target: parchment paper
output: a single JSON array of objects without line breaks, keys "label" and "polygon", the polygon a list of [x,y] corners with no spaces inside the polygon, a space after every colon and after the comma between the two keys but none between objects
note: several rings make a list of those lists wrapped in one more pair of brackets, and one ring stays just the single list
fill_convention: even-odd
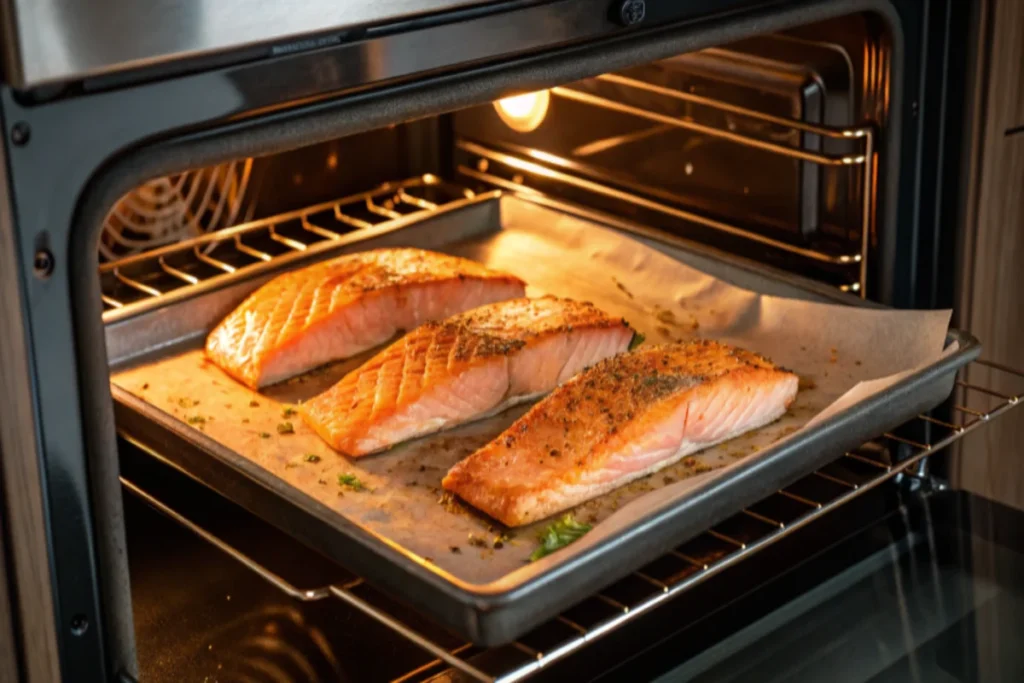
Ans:
[{"label": "parchment paper", "polygon": [[[705,336],[761,352],[801,376],[801,392],[788,414],[770,426],[708,450],[573,510],[577,518],[596,525],[582,540],[540,561],[555,564],[656,509],[671,504],[707,478],[727,476],[737,460],[759,457],[767,448],[821,417],[885,388],[899,375],[935,361],[942,353],[951,312],[871,310],[767,296],[730,285],[681,263],[622,234],[542,207],[521,202],[502,205],[504,230],[479,240],[450,246],[449,251],[516,274],[530,283],[528,295],[553,294],[591,301],[613,314],[622,316],[654,342]],[[518,529],[496,549],[494,541],[504,530],[457,503],[444,500],[439,484],[448,468],[509,426],[529,406],[521,406],[493,418],[400,446],[384,454],[350,461],[332,451],[295,415],[287,414],[287,406],[316,395],[364,360],[369,354],[312,373],[256,394],[232,380],[193,348],[117,373],[112,381],[158,408],[177,417],[333,509],[466,582],[485,585],[522,569],[536,546],[536,536],[549,522]],[[356,492],[337,483],[339,473],[353,473],[373,491]]]}]

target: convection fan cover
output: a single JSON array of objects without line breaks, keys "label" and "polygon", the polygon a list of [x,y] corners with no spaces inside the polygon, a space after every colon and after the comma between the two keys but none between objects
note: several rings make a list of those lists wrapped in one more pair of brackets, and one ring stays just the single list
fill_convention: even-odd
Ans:
[{"label": "convection fan cover", "polygon": [[101,261],[107,262],[234,225],[243,220],[252,168],[252,158],[195,170],[149,181],[122,197],[108,215],[104,223],[99,248]]}]

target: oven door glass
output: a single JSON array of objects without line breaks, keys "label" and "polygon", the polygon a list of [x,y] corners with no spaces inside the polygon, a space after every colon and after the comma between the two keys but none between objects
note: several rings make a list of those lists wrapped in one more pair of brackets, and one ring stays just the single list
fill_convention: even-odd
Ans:
[{"label": "oven door glass", "polygon": [[657,680],[793,682],[815,681],[884,683],[900,681],[931,681],[947,683],[1024,680],[1024,650],[1020,641],[1024,621],[1024,514],[964,495],[947,493],[933,496],[915,521],[915,511],[902,511],[911,532],[901,540],[873,554],[664,675]]}]

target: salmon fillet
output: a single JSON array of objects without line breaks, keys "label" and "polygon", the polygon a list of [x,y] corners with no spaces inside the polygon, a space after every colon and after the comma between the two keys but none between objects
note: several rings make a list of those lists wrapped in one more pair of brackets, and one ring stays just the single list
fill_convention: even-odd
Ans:
[{"label": "salmon fillet", "polygon": [[388,341],[399,331],[411,329],[427,321],[442,319],[484,304],[524,296],[525,283],[514,276],[494,271],[470,260],[417,249],[380,249],[347,255],[281,275],[256,290],[212,331],[206,341],[206,355],[228,374],[252,388],[270,385],[335,360],[343,359]]},{"label": "salmon fillet", "polygon": [[797,394],[798,377],[755,354],[712,341],[704,340],[648,347],[602,361],[560,387],[491,442],[454,466],[443,480],[443,487],[509,527],[529,524],[600,495],[680,460],[685,456],[767,424],[782,416]]},{"label": "salmon fillet", "polygon": [[546,394],[587,366],[629,348],[634,332],[623,319],[609,316],[591,304],[550,297],[535,299],[522,298],[484,306],[441,322],[428,323],[410,333],[343,378],[337,385],[300,407],[304,419],[335,449],[350,456],[363,456],[402,442],[494,414],[512,405]]}]

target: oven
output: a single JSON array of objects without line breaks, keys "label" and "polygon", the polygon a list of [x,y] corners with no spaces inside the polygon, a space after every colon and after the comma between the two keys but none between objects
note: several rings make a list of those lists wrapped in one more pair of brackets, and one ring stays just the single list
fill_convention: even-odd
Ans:
[{"label": "oven", "polygon": [[[992,230],[1014,231],[1013,211],[985,215],[985,201],[1010,207],[1021,181],[1017,114],[998,104],[1002,86],[1012,93],[1014,4],[889,0],[549,1],[320,3],[109,3],[102,13],[71,2],[6,0],[0,228],[2,534],[0,538],[0,673],[26,681],[822,680],[1017,680],[1024,668],[1011,636],[1020,628],[1021,492],[1022,467],[1011,457],[1023,378],[1014,344],[1014,292],[994,296],[986,268],[1003,268],[1018,239],[1001,254]],[[639,564],[624,556],[579,599],[506,638],[467,638],[422,602],[396,591],[397,579],[353,568],[281,517],[282,504],[258,502],[245,476],[210,486],[216,468],[170,430],[156,432],[111,383],[121,368],[188,336],[271,276],[380,239],[440,248],[500,216],[524,215],[539,230],[558,230],[562,219],[601,226],[722,280],[772,295],[875,308],[953,309],[953,327],[974,330],[985,350],[949,377],[948,399],[862,443],[817,448],[814,467],[771,474],[758,497],[720,504],[703,529],[645,548]]]}]

